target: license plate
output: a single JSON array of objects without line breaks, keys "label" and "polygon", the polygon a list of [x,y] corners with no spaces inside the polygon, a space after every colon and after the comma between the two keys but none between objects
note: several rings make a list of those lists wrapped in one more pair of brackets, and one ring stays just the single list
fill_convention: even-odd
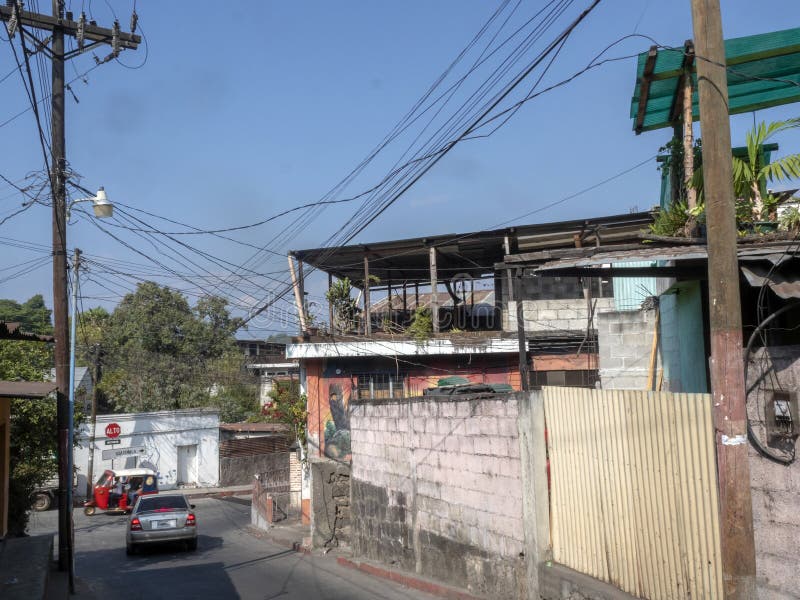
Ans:
[{"label": "license plate", "polygon": [[162,520],[157,522],[155,527],[159,529],[164,528],[174,528],[176,525],[176,521],[177,520],[174,519],[170,520]]}]

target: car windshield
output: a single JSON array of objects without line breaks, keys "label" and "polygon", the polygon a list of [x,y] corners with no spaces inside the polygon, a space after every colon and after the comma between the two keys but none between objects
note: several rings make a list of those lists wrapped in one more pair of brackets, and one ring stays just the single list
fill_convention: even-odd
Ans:
[{"label": "car windshield", "polygon": [[141,498],[136,509],[136,513],[158,511],[166,512],[176,510],[184,510],[188,508],[188,504],[184,496],[173,495],[166,495],[147,498]]}]

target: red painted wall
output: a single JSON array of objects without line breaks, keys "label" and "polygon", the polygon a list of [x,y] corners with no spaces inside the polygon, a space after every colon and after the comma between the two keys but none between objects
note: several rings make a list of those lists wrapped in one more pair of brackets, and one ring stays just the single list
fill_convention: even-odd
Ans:
[{"label": "red painted wall", "polygon": [[346,460],[350,458],[349,429],[349,408],[350,400],[357,383],[356,375],[377,372],[387,373],[398,370],[407,375],[408,388],[420,396],[425,388],[436,386],[440,378],[457,375],[466,378],[473,383],[499,383],[510,384],[515,391],[521,389],[517,354],[485,356],[467,355],[432,357],[409,357],[396,361],[388,359],[360,359],[352,358],[330,359],[308,359],[302,362],[306,370],[306,389],[308,405],[309,454]]}]

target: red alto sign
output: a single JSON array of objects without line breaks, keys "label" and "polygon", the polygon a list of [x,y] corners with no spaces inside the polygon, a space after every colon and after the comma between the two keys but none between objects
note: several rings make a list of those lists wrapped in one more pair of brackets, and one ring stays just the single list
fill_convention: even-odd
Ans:
[{"label": "red alto sign", "polygon": [[105,429],[105,433],[108,438],[117,438],[120,434],[121,430],[120,426],[116,423],[109,423]]}]

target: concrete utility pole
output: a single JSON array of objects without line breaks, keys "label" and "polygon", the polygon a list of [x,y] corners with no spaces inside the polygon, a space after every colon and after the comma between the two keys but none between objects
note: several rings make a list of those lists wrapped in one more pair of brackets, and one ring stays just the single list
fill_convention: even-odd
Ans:
[{"label": "concrete utility pole", "polygon": [[96,427],[97,408],[99,393],[98,387],[100,382],[101,367],[100,363],[101,355],[101,348],[100,344],[95,344],[92,353],[92,363],[93,367],[92,376],[92,392],[91,405],[89,455],[87,472],[86,495],[87,499],[91,499],[93,494],[94,480],[95,431]]},{"label": "concrete utility pole", "polygon": [[[69,377],[69,349],[66,241],[66,180],[65,105],[64,101],[65,83],[65,61],[92,47],[107,43],[114,48],[108,60],[116,56],[122,48],[135,49],[142,40],[139,36],[121,32],[117,21],[112,29],[99,27],[82,16],[78,22],[72,20],[72,14],[64,14],[64,0],[52,0],[52,16],[22,10],[22,3],[13,3],[9,6],[0,6],[0,21],[15,22],[20,35],[31,35],[23,30],[27,27],[51,32],[52,75],[51,170],[52,208],[53,299],[54,333],[55,341],[54,356],[57,390],[58,461],[59,478],[58,561],[60,571],[68,570],[72,539],[70,513],[67,506],[68,486],[72,486],[72,474],[68,472],[68,438],[69,404],[68,399]],[[64,39],[66,34],[78,39],[79,49],[65,54]]]},{"label": "concrete utility pole", "polygon": [[720,506],[723,583],[725,599],[747,600],[755,597],[755,558],[746,425],[746,395],[743,369],[742,330],[732,168],[727,79],[719,0],[691,0],[698,84],[707,223],[711,363],[710,368],[715,420]]}]

